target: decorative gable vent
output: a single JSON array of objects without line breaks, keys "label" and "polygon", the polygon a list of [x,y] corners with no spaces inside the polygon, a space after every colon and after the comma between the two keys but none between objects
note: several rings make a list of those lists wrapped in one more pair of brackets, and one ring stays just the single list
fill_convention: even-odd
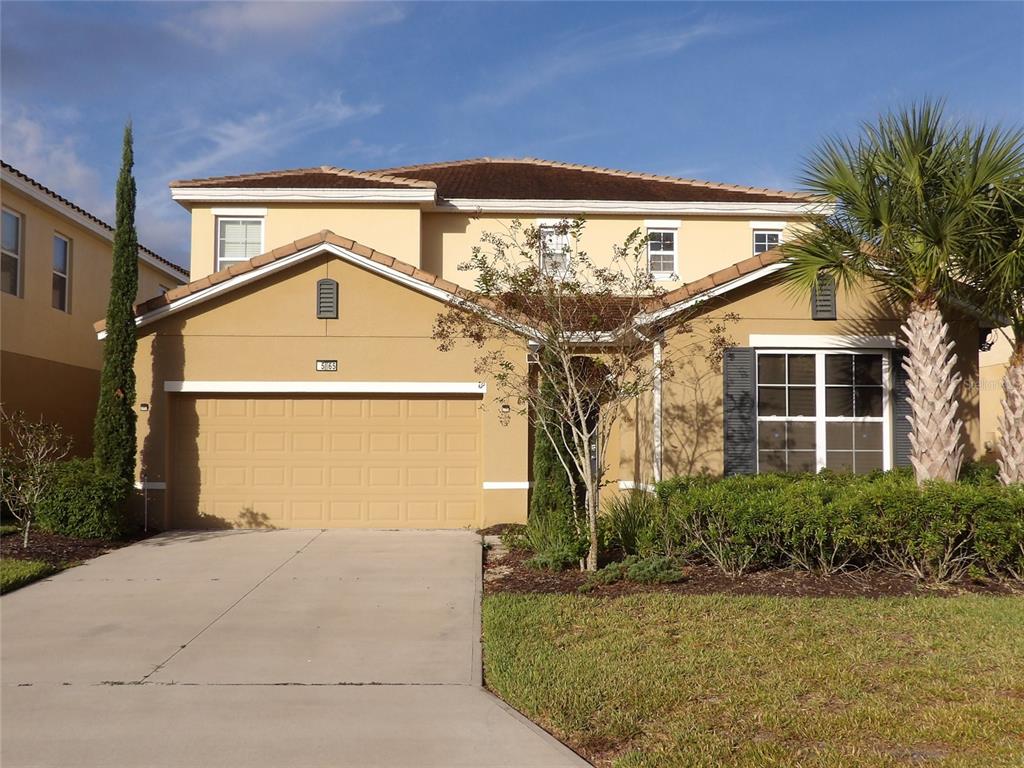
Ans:
[{"label": "decorative gable vent", "polygon": [[836,284],[834,278],[823,273],[818,276],[817,285],[812,289],[811,304],[811,316],[813,320],[837,320],[836,295]]},{"label": "decorative gable vent", "polygon": [[338,283],[334,280],[326,278],[318,280],[317,285],[317,319],[337,319],[339,299]]}]

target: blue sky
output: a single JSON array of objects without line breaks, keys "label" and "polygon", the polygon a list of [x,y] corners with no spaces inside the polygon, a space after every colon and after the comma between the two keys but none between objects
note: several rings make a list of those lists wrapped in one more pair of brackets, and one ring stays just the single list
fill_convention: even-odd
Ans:
[{"label": "blue sky", "polygon": [[861,121],[923,97],[944,98],[951,116],[981,122],[1024,125],[1024,3],[563,3],[44,3],[3,1],[0,152],[4,159],[102,217],[111,218],[122,124],[130,115],[135,125],[140,240],[181,264],[187,260],[188,216],[169,199],[166,183],[177,178],[327,164],[359,169],[476,156],[530,156],[760,186],[795,188],[803,158],[825,135],[853,132]]}]

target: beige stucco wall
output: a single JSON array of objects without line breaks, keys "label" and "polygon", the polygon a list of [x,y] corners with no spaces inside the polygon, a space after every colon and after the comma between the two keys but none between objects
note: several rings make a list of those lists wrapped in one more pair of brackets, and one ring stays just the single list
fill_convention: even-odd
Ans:
[{"label": "beige stucco wall", "polygon": [[416,204],[374,204],[328,205],[261,203],[257,205],[194,205],[191,209],[191,280],[195,281],[215,272],[216,234],[216,210],[266,212],[264,223],[264,253],[325,229],[354,240],[414,266],[420,266],[420,209]]},{"label": "beige stucco wall", "polygon": [[[95,408],[98,372],[102,364],[102,344],[97,338],[92,324],[106,314],[112,265],[112,242],[62,215],[60,211],[4,184],[1,189],[3,206],[22,216],[22,255],[20,296],[0,292],[0,348],[3,352],[0,397],[6,409],[25,411],[31,418],[59,422],[74,439],[76,452],[88,452],[91,445],[91,421]],[[52,308],[52,246],[55,233],[71,240],[70,294],[67,312]],[[162,286],[170,288],[185,282],[183,275],[176,279],[140,259],[138,301],[160,294]]]},{"label": "beige stucco wall", "polygon": [[980,353],[980,361],[979,393],[981,423],[980,428],[982,445],[986,457],[993,458],[998,439],[997,421],[1002,409],[1002,384],[1012,349],[1009,338],[1010,328],[993,330],[991,338],[993,344],[991,349]]},{"label": "beige stucco wall", "polygon": [[[663,288],[670,289],[699,278],[753,255],[753,230],[751,223],[760,219],[725,217],[670,216],[652,214],[648,215],[587,215],[580,246],[598,266],[610,266],[616,244],[622,245],[636,228],[645,235],[645,221],[678,221],[677,240],[677,279],[660,282]],[[475,273],[458,271],[458,265],[468,260],[474,247],[480,244],[481,236],[486,233],[506,234],[517,217],[524,226],[543,220],[559,220],[561,216],[505,215],[488,214],[477,217],[459,213],[424,213],[422,221],[422,268],[467,287],[473,287]],[[774,217],[772,222],[784,222],[783,240],[793,235],[796,218]]]},{"label": "beige stucco wall", "polygon": [[[449,352],[440,352],[431,336],[433,321],[443,306],[435,300],[331,256],[321,256],[141,329],[136,368],[140,404],[149,403],[150,411],[138,413],[139,465],[151,483],[170,480],[167,451],[171,418],[164,381],[476,381],[474,362],[479,351],[467,344]],[[501,425],[492,387],[482,402],[482,477],[485,482],[526,482],[528,475],[527,427],[525,418],[514,418],[508,426]],[[481,490],[485,523],[525,519],[527,491],[517,490]],[[328,276],[340,282],[339,320],[316,320],[314,299],[316,280]],[[317,373],[314,369],[316,359],[338,359],[337,373]],[[163,492],[150,492],[150,504],[163,505]]]},{"label": "beige stucco wall", "polygon": [[[669,334],[665,355],[676,369],[663,388],[663,477],[703,472],[721,473],[723,459],[722,374],[706,361],[706,327],[701,318],[693,321],[693,333]],[[880,305],[865,291],[851,295],[839,288],[836,321],[811,321],[808,299],[794,297],[786,287],[767,281],[730,292],[730,302],[709,304],[701,317],[720,322],[726,312],[739,314],[739,321],[725,323],[729,338],[736,346],[751,346],[751,334],[808,335],[899,336],[900,311]],[[964,381],[960,394],[963,403],[960,414],[965,424],[966,457],[977,458],[984,452],[979,419],[977,329],[975,321],[959,316],[951,319],[951,331],[957,346],[959,369]],[[622,425],[622,452],[619,463],[622,480],[648,482],[653,475],[652,411],[642,403],[636,416],[640,424],[624,419]]]}]

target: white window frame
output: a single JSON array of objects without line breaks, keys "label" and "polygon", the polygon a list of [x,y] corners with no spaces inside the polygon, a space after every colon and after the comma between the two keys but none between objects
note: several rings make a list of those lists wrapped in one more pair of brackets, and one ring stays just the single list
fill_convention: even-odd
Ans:
[{"label": "white window frame", "polygon": [[[892,394],[893,382],[891,359],[892,350],[888,348],[842,348],[832,347],[812,349],[787,347],[783,348],[759,348],[755,350],[755,388],[754,399],[756,408],[758,382],[756,378],[758,367],[757,358],[763,354],[810,354],[815,356],[815,416],[763,416],[755,414],[756,427],[755,436],[756,472],[760,473],[760,451],[757,444],[761,422],[815,422],[816,472],[826,469],[826,428],[828,423],[882,423],[882,468],[887,471],[893,469],[892,422]],[[873,354],[882,356],[882,417],[826,417],[825,358],[826,354],[847,354],[852,355]]]},{"label": "white window frame", "polygon": [[18,297],[22,297],[23,273],[24,262],[22,257],[25,249],[25,235],[24,230],[25,216],[10,208],[3,206],[0,210],[13,216],[18,220],[18,254],[0,248],[1,253],[15,259],[17,265],[17,269],[15,290],[14,294],[3,291],[6,295]]},{"label": "white window frame", "polygon": [[[679,222],[674,220],[646,220],[645,225],[648,238],[647,255],[647,269],[655,280],[670,280],[676,278],[678,271],[678,256],[679,242],[678,238]],[[669,233],[673,235],[673,248],[670,254],[672,259],[672,269],[667,271],[663,270],[652,270],[651,264],[650,235],[654,233]],[[667,251],[659,251],[658,255],[662,257],[670,253]]]},{"label": "white window frame", "polygon": [[[568,231],[561,235],[557,230],[570,225],[569,219],[543,219],[534,222],[538,231],[539,245],[538,252],[539,262],[539,269],[557,279],[563,278],[571,271],[571,259],[570,236]],[[560,270],[549,272],[548,266],[545,262],[545,232],[549,232],[553,235],[563,240],[562,244],[562,266]]]},{"label": "white window frame", "polygon": [[[71,287],[72,255],[72,239],[57,232],[54,232],[51,247],[59,240],[64,241],[66,248],[66,271],[62,273],[58,271],[55,264],[53,264],[53,254],[51,249],[51,307],[55,310],[70,314],[71,310]],[[52,297],[52,278],[55,276],[61,277],[65,280],[64,308],[53,306]]]},{"label": "white window frame", "polygon": [[219,271],[233,264],[241,263],[249,259],[222,259],[221,250],[221,227],[223,222],[234,221],[259,221],[260,241],[257,256],[265,251],[265,216],[261,215],[245,214],[237,214],[219,215],[215,216],[215,271]]},{"label": "white window frame", "polygon": [[[778,247],[782,245],[784,241],[783,232],[783,228],[765,227],[760,227],[752,229],[751,251],[752,255],[758,255],[766,251],[758,252],[756,249],[757,245],[756,241],[757,235],[771,235],[773,234],[778,236],[778,244],[772,247]],[[772,250],[770,248],[765,250]]]}]

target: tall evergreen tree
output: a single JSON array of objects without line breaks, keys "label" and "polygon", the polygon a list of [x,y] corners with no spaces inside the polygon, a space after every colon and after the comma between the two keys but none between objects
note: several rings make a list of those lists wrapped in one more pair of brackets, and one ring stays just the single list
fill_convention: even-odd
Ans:
[{"label": "tall evergreen tree", "polygon": [[[559,459],[559,450],[554,444],[552,438],[561,439],[563,457],[568,451],[569,441],[564,434],[564,426],[557,422],[556,409],[552,405],[547,412],[535,414],[533,454],[533,487],[531,492],[529,513],[530,519],[550,514],[555,514],[567,520],[571,519],[575,508],[572,482],[566,467],[573,467],[571,458]],[[548,403],[556,398],[553,383],[545,380],[542,384],[541,400]]]},{"label": "tall evergreen tree", "polygon": [[121,169],[116,188],[116,214],[110,294],[106,316],[106,337],[99,399],[94,427],[94,454],[99,466],[130,481],[134,479],[136,447],[136,416],[134,410],[136,391],[134,364],[137,344],[133,305],[138,291],[138,241],[135,226],[136,186],[132,171],[134,162],[132,126],[129,121],[124,132]]}]

